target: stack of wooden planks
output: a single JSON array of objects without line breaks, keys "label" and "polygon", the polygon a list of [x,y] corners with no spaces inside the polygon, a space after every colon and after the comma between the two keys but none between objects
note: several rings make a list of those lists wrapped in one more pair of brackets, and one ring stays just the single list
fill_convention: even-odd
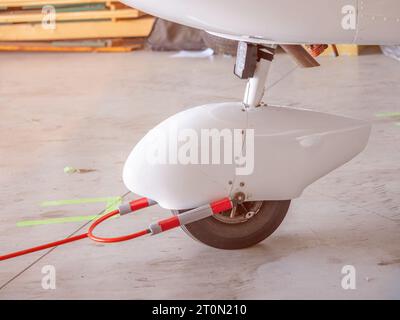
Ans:
[{"label": "stack of wooden planks", "polygon": [[142,47],[145,39],[150,34],[155,19],[138,10],[128,7],[118,1],[94,0],[0,0],[0,51],[53,51],[96,52],[120,52],[131,51]]},{"label": "stack of wooden planks", "polygon": [[[339,44],[335,46],[337,46],[338,52],[340,56],[358,56],[368,52],[368,53],[373,52],[379,52],[379,50],[378,46],[355,45],[349,44]],[[321,55],[324,56],[330,56],[334,55],[334,53],[332,49],[332,46],[328,46],[330,47]]]}]

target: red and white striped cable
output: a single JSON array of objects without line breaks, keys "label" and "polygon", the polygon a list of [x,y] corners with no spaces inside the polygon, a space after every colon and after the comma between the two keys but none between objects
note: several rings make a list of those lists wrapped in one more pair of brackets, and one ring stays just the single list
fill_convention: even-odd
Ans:
[{"label": "red and white striped cable", "polygon": [[231,199],[227,198],[197,208],[178,215],[151,224],[148,229],[143,230],[124,236],[109,238],[104,238],[96,236],[93,233],[97,226],[114,216],[118,215],[122,215],[155,205],[156,202],[147,198],[142,198],[130,202],[94,221],[87,233],[74,236],[61,240],[19,251],[0,256],[0,261],[6,260],[31,253],[55,247],[80,240],[87,238],[89,238],[97,242],[109,243],[122,242],[143,236],[149,234],[153,235],[206,218],[215,214],[232,209],[233,205]]}]

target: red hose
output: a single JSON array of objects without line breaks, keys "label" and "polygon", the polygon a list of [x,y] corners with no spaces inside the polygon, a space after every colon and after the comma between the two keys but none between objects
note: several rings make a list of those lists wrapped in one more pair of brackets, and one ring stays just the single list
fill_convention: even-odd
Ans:
[{"label": "red hose", "polygon": [[[147,229],[142,231],[125,236],[113,238],[101,238],[92,234],[94,230],[99,224],[120,213],[118,209],[109,213],[94,221],[90,227],[88,232],[86,233],[71,237],[61,240],[23,250],[0,256],[0,261],[11,259],[20,256],[39,251],[55,247],[88,238],[88,237],[96,242],[109,243],[121,242],[129,240],[151,233],[151,231]],[[135,201],[131,202],[132,206],[132,210],[137,210],[143,207],[142,199]]]},{"label": "red hose", "polygon": [[87,236],[91,239],[97,242],[107,243],[111,243],[122,242],[127,241],[150,233],[152,232],[148,229],[144,230],[124,236],[111,238],[106,238],[98,237],[93,234],[94,229],[100,224],[114,216],[120,213],[118,212],[120,211],[113,211],[103,216],[94,222],[90,227],[88,231]]},{"label": "red hose", "polygon": [[66,244],[72,242],[80,240],[88,237],[87,233],[83,234],[82,234],[61,240],[53,242],[39,246],[23,250],[8,254],[0,256],[0,261],[9,259],[24,255],[35,252]]},{"label": "red hose", "polygon": [[[89,228],[87,233],[82,234],[54,242],[4,255],[0,256],[0,261],[9,259],[35,252],[59,246],[86,238],[89,238],[95,242],[110,243],[122,242],[137,238],[149,234],[155,234],[180,226],[181,224],[180,220],[176,217],[174,217],[160,221],[156,223],[158,227],[155,232],[152,228],[151,230],[153,224],[147,229],[124,236],[109,238],[104,238],[96,236],[93,233],[96,227],[107,220],[117,215],[122,215],[142,209],[156,204],[156,202],[146,198],[142,198],[142,199],[131,201],[128,205],[122,206],[118,209],[106,214],[93,222]],[[232,208],[232,202],[228,197],[219,201],[214,202],[206,206],[200,207],[200,208],[208,210],[210,215],[222,212],[223,211]]]}]

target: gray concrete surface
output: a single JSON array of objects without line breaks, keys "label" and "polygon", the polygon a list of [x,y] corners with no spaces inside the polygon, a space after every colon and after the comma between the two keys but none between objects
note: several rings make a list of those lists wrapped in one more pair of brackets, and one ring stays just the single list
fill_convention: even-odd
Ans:
[{"label": "gray concrete surface", "polygon": [[[271,238],[251,249],[229,252],[216,250],[195,242],[178,229],[156,237],[111,245],[94,244],[88,240],[0,263],[0,299],[85,299],[96,298],[129,299],[183,298],[196,299],[274,299],[341,298],[345,299],[400,298],[400,119],[395,117],[376,117],[378,112],[400,112],[400,63],[380,55],[363,56],[359,58],[321,58],[322,68],[311,70],[297,70],[287,56],[279,55],[273,67],[269,83],[268,102],[356,117],[374,123],[371,141],[365,152],[348,164],[309,187],[301,198],[295,200],[284,223]],[[188,107],[210,102],[234,101],[241,99],[245,83],[232,76],[233,58],[216,57],[212,60],[171,59],[167,53],[138,52],[130,54],[21,54],[1,53],[0,58],[0,202],[0,254],[65,237],[85,227],[86,221],[70,222],[59,220],[55,223],[22,227],[21,222],[36,220],[49,223],[55,219],[99,214],[106,207],[104,203],[46,206],[40,204],[45,201],[121,196],[131,199],[121,180],[122,166],[131,149],[148,130],[165,118]],[[100,231],[108,235],[128,232],[155,219],[168,216],[168,212],[155,207],[134,217],[112,221]],[[357,272],[357,290],[343,290],[341,269],[346,265],[353,265]],[[42,267],[52,264],[56,269],[56,290],[44,290],[41,285]],[[63,172],[65,166],[97,170],[89,173],[68,175]]]}]

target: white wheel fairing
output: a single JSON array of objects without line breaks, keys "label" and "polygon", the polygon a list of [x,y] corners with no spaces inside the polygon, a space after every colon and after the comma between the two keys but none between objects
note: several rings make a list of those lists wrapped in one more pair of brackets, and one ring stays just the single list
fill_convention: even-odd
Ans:
[{"label": "white wheel fairing", "polygon": [[[132,151],[124,167],[123,179],[128,189],[137,194],[155,200],[164,208],[174,210],[183,210],[193,208],[233,194],[240,191],[245,193],[248,201],[275,200],[289,200],[299,197],[307,186],[353,158],[365,148],[370,134],[370,125],[362,121],[321,113],[284,107],[260,107],[253,110],[244,112],[242,103],[222,103],[202,106],[187,110],[171,117],[149,132]],[[158,138],[156,131],[168,132],[169,128],[185,129],[190,128],[200,132],[201,129],[254,129],[254,170],[251,175],[236,176],[236,164],[165,164],[149,163],[146,155],[147,149]]]}]

